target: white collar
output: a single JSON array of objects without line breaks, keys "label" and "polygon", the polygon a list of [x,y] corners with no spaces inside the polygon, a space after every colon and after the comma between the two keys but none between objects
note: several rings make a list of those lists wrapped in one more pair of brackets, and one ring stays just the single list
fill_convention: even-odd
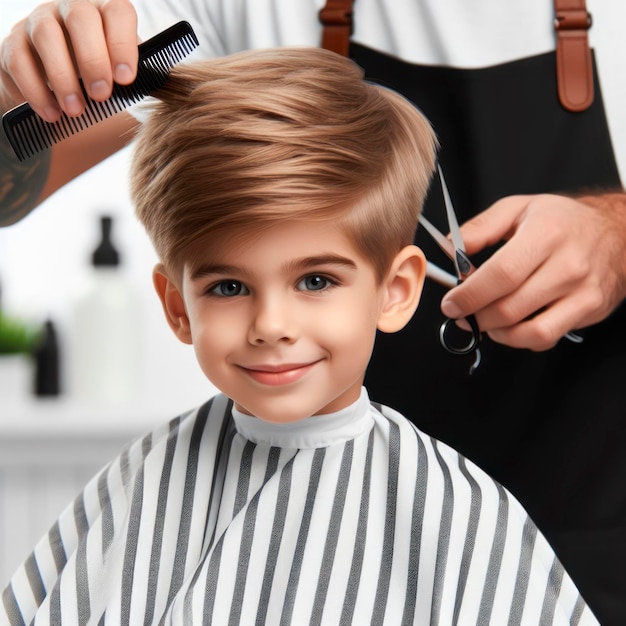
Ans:
[{"label": "white collar", "polygon": [[285,448],[301,449],[326,447],[345,442],[351,440],[368,431],[374,423],[369,398],[366,390],[362,387],[359,399],[348,407],[334,413],[312,416],[295,422],[283,423],[273,423],[243,413],[234,408],[232,412],[236,428],[239,434],[254,443]]}]

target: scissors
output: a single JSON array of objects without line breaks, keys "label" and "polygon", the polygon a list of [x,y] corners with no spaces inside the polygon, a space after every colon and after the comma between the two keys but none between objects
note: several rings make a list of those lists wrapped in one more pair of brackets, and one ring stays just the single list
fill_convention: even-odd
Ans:
[{"label": "scissors", "polygon": [[[438,165],[438,173],[440,180],[450,233],[451,240],[444,235],[421,213],[419,221],[446,255],[453,261],[456,275],[454,277],[431,263],[428,264],[428,273],[430,277],[449,286],[456,286],[472,274],[476,269],[466,254],[465,247],[456,215],[450,198],[441,167]],[[440,327],[439,334],[441,345],[452,354],[463,355],[474,353],[475,359],[468,373],[473,373],[479,365],[481,360],[481,353],[479,347],[481,335],[475,316],[471,314],[465,318],[469,326],[469,335],[467,343],[459,345],[456,340],[451,338],[450,329],[452,325],[456,325],[456,320],[447,317]]]},{"label": "scissors", "polygon": [[[466,254],[465,247],[456,215],[441,168],[438,164],[438,171],[450,233],[450,239],[442,234],[424,215],[420,214],[419,221],[441,249],[454,263],[456,277],[430,262],[427,266],[427,276],[451,288],[459,284],[472,274],[476,269]],[[479,343],[482,337],[475,316],[471,314],[465,318],[469,326],[469,339],[465,345],[458,345],[457,340],[451,338],[450,327],[457,324],[455,319],[446,318],[440,327],[439,334],[441,345],[452,354],[464,355],[474,352],[476,358],[469,371],[471,375],[480,364],[481,358]],[[564,337],[574,343],[581,343],[584,339],[575,333],[569,332]]]}]

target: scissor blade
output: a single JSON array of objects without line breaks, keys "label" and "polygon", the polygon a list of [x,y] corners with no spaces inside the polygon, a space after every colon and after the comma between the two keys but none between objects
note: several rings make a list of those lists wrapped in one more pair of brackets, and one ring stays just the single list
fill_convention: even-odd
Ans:
[{"label": "scissor blade", "polygon": [[[456,279],[453,278],[453,285],[450,280],[451,275],[441,270],[438,271],[448,275],[442,281],[438,275],[431,276],[434,280],[450,287],[458,284],[458,280],[468,276],[475,271],[475,267],[464,253],[455,249],[454,244],[446,237],[421,213],[419,217],[419,222],[431,236],[443,252],[454,262],[457,273]],[[459,265],[462,265],[463,274],[459,274]]]},{"label": "scissor blade", "polygon": [[465,248],[457,219],[441,167],[438,164],[438,170],[450,232],[450,234],[454,248],[454,254],[453,259],[457,275],[461,280],[469,275],[471,267],[469,260],[465,253]]},{"label": "scissor blade", "polygon": [[441,167],[438,164],[438,171],[443,194],[444,201],[451,237],[455,248],[465,252],[464,242],[461,236],[459,225],[449,193]]},{"label": "scissor blade", "polygon": [[455,253],[454,244],[446,237],[422,214],[420,214],[419,219],[420,224],[424,227],[444,253],[453,261],[455,261]]},{"label": "scissor blade", "polygon": [[427,260],[426,277],[450,289],[454,288],[458,285],[458,281],[457,277],[448,272],[431,262]]}]

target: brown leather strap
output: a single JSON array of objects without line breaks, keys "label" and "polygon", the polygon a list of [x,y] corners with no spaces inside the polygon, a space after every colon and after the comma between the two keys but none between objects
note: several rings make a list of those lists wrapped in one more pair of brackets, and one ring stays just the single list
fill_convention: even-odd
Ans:
[{"label": "brown leather strap", "polygon": [[319,18],[323,26],[323,30],[321,47],[335,52],[344,56],[348,56],[350,39],[352,32],[352,8],[353,0],[327,0],[326,5],[319,11]]},{"label": "brown leather strap", "polygon": [[[554,0],[555,14],[554,26],[556,35],[556,52],[558,97],[565,110],[576,112],[584,111],[592,104],[594,96],[593,71],[587,31],[592,26],[591,14],[587,12],[585,0]],[[352,7],[354,0],[328,0],[319,13],[319,18],[323,26],[322,47],[338,53],[348,57],[350,37],[353,27],[353,16]]]},{"label": "brown leather strap", "polygon": [[591,14],[587,12],[585,0],[554,0],[555,11],[556,55],[558,94],[561,105],[567,110],[575,112],[583,111],[591,105],[594,97],[593,70],[588,38],[588,31],[592,23]]}]

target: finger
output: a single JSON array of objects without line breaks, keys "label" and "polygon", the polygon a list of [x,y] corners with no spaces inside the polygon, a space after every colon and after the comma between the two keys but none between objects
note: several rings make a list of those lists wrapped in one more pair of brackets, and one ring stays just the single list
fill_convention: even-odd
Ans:
[{"label": "finger", "polygon": [[0,84],[1,88],[0,99],[0,113],[4,113],[15,106],[19,103],[23,102],[24,98],[11,76],[5,71],[2,59],[2,52],[0,49]]},{"label": "finger", "polygon": [[543,240],[533,227],[520,231],[481,266],[465,281],[448,292],[442,301],[441,309],[444,315],[455,319],[477,313],[491,304],[516,291],[545,261],[553,248],[552,236]]},{"label": "finger", "polygon": [[39,59],[31,45],[27,35],[27,20],[23,20],[3,42],[1,51],[0,62],[3,94],[9,106],[15,106],[26,100],[39,115],[49,122],[54,122],[59,118],[61,110],[54,95],[50,90],[45,73]]},{"label": "finger", "polygon": [[515,290],[484,308],[476,314],[481,330],[487,332],[500,328],[506,328],[522,322],[533,316],[538,312],[550,306],[553,302],[574,292],[578,281],[578,276],[569,274],[564,271],[564,265],[559,263],[557,259],[551,257]]},{"label": "finger", "polygon": [[555,302],[548,308],[533,318],[511,327],[489,331],[488,335],[493,341],[516,348],[524,348],[536,351],[544,351],[553,347],[569,332],[579,327],[577,321],[580,316],[580,308],[575,298],[568,297]]},{"label": "finger", "polygon": [[110,0],[102,6],[101,12],[106,40],[115,82],[122,84],[130,84],[136,77],[138,57],[137,16],[133,5],[126,0]]},{"label": "finger", "polygon": [[[562,225],[562,214],[552,208],[560,203],[558,197],[545,195],[532,197],[532,205],[527,199],[520,205],[518,196],[507,198],[497,204],[500,208],[485,212],[496,216],[502,208],[508,208],[511,202],[515,203],[511,212],[516,214],[515,220],[511,217],[496,220],[501,227],[508,223],[515,228],[513,236],[465,282],[448,293],[442,302],[442,309],[449,317],[461,317],[477,312],[499,299],[513,292],[556,250],[568,239]],[[485,216],[486,220],[491,222],[491,217]]]},{"label": "finger", "polygon": [[110,59],[105,37],[102,19],[100,12],[96,6],[86,0],[67,0],[60,5],[60,11],[70,44],[76,66],[88,95],[93,99],[101,101],[110,97],[113,85],[113,78]]},{"label": "finger", "polygon": [[527,207],[530,196],[519,195],[506,197],[497,201],[490,207],[465,223],[461,227],[461,234],[468,254],[474,254],[489,246],[494,245],[504,240],[510,239],[520,219]]},{"label": "finger", "polygon": [[57,16],[47,13],[40,13],[36,11],[29,18],[27,28],[28,33],[46,82],[54,94],[59,105],[68,115],[78,116],[84,110],[84,100],[78,77],[68,45],[64,31]]}]

